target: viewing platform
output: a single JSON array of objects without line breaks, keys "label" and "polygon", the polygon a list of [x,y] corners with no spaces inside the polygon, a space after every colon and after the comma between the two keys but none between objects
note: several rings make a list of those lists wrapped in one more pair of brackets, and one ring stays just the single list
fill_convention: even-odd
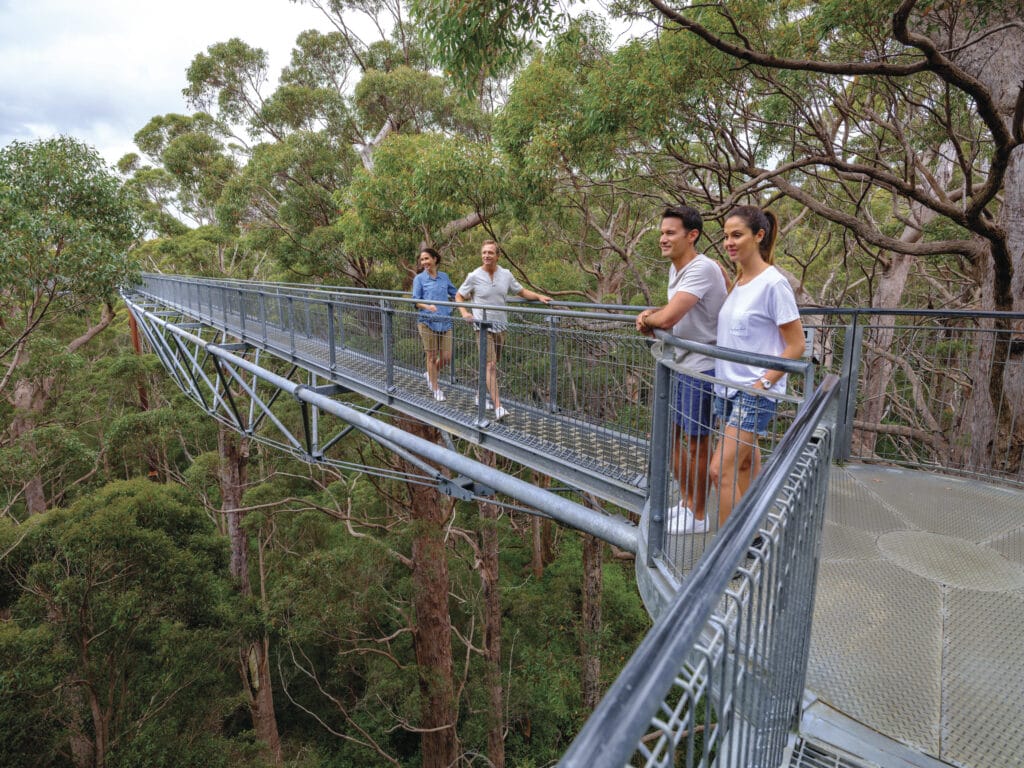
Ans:
[{"label": "viewing platform", "polygon": [[[1024,765],[1024,492],[979,481],[876,465],[849,464],[832,468],[821,551],[806,687],[812,696],[804,713],[801,731],[805,737],[827,742],[881,768],[960,766],[967,768],[1016,768]],[[793,768],[835,764],[793,761]]]}]

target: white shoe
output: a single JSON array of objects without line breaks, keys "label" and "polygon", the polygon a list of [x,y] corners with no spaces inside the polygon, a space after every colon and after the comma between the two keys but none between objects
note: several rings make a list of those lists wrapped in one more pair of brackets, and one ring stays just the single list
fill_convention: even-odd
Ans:
[{"label": "white shoe", "polygon": [[[488,396],[485,402],[485,410],[493,410],[494,408],[493,404]],[[479,407],[479,394],[475,398],[475,405]]]},{"label": "white shoe", "polygon": [[446,397],[443,391],[439,388],[436,388],[433,393],[435,400],[441,402],[446,400]]},{"label": "white shoe", "polygon": [[708,531],[708,519],[697,519],[689,508],[681,502],[675,506],[669,509],[666,515],[666,526],[669,533],[674,535],[701,534]]},{"label": "white shoe", "polygon": [[498,421],[506,417],[510,413],[507,409],[502,406],[495,409],[494,416],[494,420]]}]

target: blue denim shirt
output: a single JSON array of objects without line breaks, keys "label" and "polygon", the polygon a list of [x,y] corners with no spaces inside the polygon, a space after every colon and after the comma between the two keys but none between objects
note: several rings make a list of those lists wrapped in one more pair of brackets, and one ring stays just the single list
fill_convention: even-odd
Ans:
[{"label": "blue denim shirt", "polygon": [[[420,303],[431,303],[449,301],[453,301],[456,293],[456,289],[446,272],[438,271],[436,278],[432,278],[427,270],[423,270],[415,276],[413,284],[413,298]],[[421,309],[416,320],[426,325],[432,330],[440,332],[450,330],[452,326],[452,307],[438,305],[436,313]]]}]

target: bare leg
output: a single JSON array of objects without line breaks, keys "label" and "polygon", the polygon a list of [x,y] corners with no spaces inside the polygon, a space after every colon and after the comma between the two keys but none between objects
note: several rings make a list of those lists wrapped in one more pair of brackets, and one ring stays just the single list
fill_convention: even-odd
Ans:
[{"label": "bare leg", "polygon": [[486,371],[486,385],[495,409],[500,408],[500,402],[498,393],[497,374],[498,376],[497,363],[488,361]]},{"label": "bare leg", "polygon": [[734,508],[745,493],[761,467],[761,458],[756,435],[733,426],[727,426],[711,460],[710,465],[711,480],[719,490],[719,527],[723,526]]},{"label": "bare leg", "polygon": [[428,352],[426,356],[426,367],[430,389],[435,392],[438,387],[438,361],[432,352]]},{"label": "bare leg", "polygon": [[704,435],[685,436],[680,428],[676,427],[673,454],[673,470],[679,484],[680,497],[693,512],[695,519],[704,520],[705,511],[708,481],[708,470],[710,451],[710,436]]}]

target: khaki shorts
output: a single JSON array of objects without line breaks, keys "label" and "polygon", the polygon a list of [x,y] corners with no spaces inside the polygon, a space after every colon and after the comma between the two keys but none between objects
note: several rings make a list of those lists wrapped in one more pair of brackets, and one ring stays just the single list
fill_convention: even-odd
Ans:
[{"label": "khaki shorts", "polygon": [[[504,331],[501,332],[487,332],[487,362],[496,364],[501,360],[503,348],[505,345],[506,335]],[[479,343],[479,330],[476,334],[478,345]]]},{"label": "khaki shorts", "polygon": [[417,327],[422,341],[425,353],[433,358],[444,357],[450,358],[452,349],[452,334],[451,330],[443,331],[435,331],[425,324],[419,323]]}]

